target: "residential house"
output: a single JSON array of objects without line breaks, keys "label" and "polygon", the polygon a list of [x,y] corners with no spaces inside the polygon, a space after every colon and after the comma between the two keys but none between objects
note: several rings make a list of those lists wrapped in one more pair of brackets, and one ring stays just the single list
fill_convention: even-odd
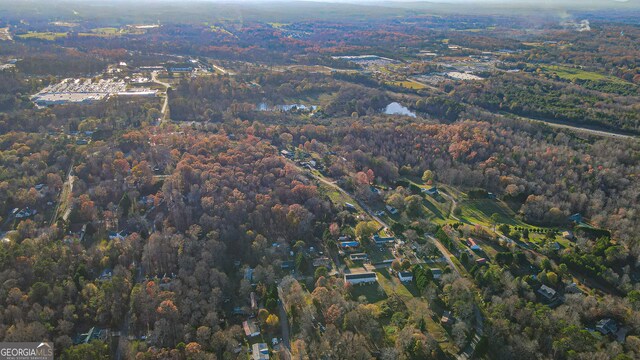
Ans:
[{"label": "residential house", "polygon": [[316,267],[325,266],[323,267],[328,267],[331,265],[331,261],[328,257],[324,256],[316,258],[313,261],[313,266]]},{"label": "residential house", "polygon": [[100,282],[101,281],[104,281],[111,280],[112,276],[112,272],[111,269],[105,269],[101,274],[99,277]]},{"label": "residential house", "polygon": [[395,208],[389,205],[386,205],[385,207],[390,214],[393,215],[397,214],[398,212],[399,211]]},{"label": "residential house", "polygon": [[358,248],[360,245],[361,244],[357,241],[344,241],[339,243],[339,247],[344,250],[352,250]]},{"label": "residential house", "polygon": [[244,275],[244,279],[245,279],[250,282],[252,282],[253,278],[253,274],[254,270],[250,267],[249,267],[245,269]]},{"label": "residential house", "polygon": [[562,233],[562,237],[568,240],[574,240],[574,234],[570,231],[563,231]]},{"label": "residential house", "polygon": [[286,260],[288,261],[282,261],[280,266],[282,270],[284,270],[293,269],[295,266],[294,261],[290,260]]},{"label": "residential house", "polygon": [[580,213],[576,213],[568,217],[569,221],[571,221],[577,223],[581,223],[583,222],[583,218],[581,214]]},{"label": "residential house", "polygon": [[443,325],[450,325],[454,322],[453,321],[452,315],[450,311],[444,311],[440,320],[440,323]]},{"label": "residential house", "polygon": [[565,289],[565,293],[570,294],[578,294],[583,293],[583,292],[574,281],[572,283],[566,286]]},{"label": "residential house", "polygon": [[368,255],[365,253],[355,253],[349,255],[351,261],[364,261],[368,259]]},{"label": "residential house", "polygon": [[351,212],[355,212],[357,211],[356,206],[350,203],[346,202],[344,206],[346,210]]},{"label": "residential house", "polygon": [[124,237],[121,231],[120,233],[111,231],[108,235],[110,241],[116,240],[120,240],[120,241],[124,240]]},{"label": "residential house", "polygon": [[280,152],[283,157],[288,158],[288,159],[293,158],[293,153],[292,153],[287,150],[283,150]]},{"label": "residential house", "polygon": [[434,186],[428,189],[423,188],[422,191],[424,193],[431,196],[435,196],[439,194],[438,191],[437,187]]},{"label": "residential house", "polygon": [[481,251],[482,250],[480,246],[478,245],[474,239],[470,238],[468,238],[467,243],[471,250],[477,251]]},{"label": "residential house", "polygon": [[618,327],[616,321],[610,318],[604,318],[599,321],[596,325],[596,330],[600,332],[600,333],[604,335],[608,335],[617,333],[618,329]]},{"label": "residential house", "polygon": [[430,270],[432,274],[433,278],[433,279],[437,280],[440,279],[443,273],[443,272],[441,269],[437,268],[431,268]]},{"label": "residential house", "polygon": [[544,300],[548,302],[552,302],[556,299],[557,293],[555,290],[543,284],[537,291],[537,292],[543,299]]},{"label": "residential house", "polygon": [[106,341],[108,336],[108,330],[104,329],[100,329],[95,327],[91,327],[88,332],[77,335],[74,340],[74,344],[78,345],[79,344],[87,344],[94,340]]},{"label": "residential house", "polygon": [[372,236],[372,238],[376,245],[380,246],[390,244],[395,242],[395,238],[393,237],[381,237],[380,235],[376,234]]},{"label": "residential house", "polygon": [[247,337],[255,337],[260,335],[260,330],[257,323],[255,319],[252,318],[247,320],[243,322],[243,329]]},{"label": "residential house", "polygon": [[265,343],[257,343],[252,345],[252,357],[250,357],[254,360],[268,360],[269,358],[269,352],[268,345]]},{"label": "residential house", "polygon": [[401,282],[409,282],[413,280],[413,276],[412,272],[406,271],[402,271],[398,272],[398,278],[399,278]]},{"label": "residential house", "polygon": [[358,284],[364,284],[373,283],[377,282],[377,274],[374,272],[364,272],[362,273],[350,273],[344,275],[344,281],[353,285]]},{"label": "residential house", "polygon": [[21,210],[15,214],[15,217],[19,219],[22,218],[27,218],[33,216],[37,214],[37,210],[28,208]]},{"label": "residential house", "polygon": [[487,263],[487,259],[485,258],[479,258],[475,260],[476,264],[481,265],[483,265]]}]

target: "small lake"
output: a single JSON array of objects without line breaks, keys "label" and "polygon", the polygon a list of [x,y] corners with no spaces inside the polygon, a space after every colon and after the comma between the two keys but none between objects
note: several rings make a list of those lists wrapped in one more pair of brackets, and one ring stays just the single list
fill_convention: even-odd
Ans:
[{"label": "small lake", "polygon": [[384,113],[388,115],[403,115],[412,117],[416,117],[416,114],[412,112],[406,107],[396,102],[393,102],[386,106]]}]

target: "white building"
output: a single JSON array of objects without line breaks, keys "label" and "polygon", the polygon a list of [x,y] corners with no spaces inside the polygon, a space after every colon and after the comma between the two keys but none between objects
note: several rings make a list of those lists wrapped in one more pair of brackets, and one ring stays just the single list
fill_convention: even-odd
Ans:
[{"label": "white building", "polygon": [[398,278],[399,278],[401,282],[409,282],[413,280],[413,276],[412,272],[406,271],[400,271],[402,272],[398,272]]},{"label": "white building", "polygon": [[354,285],[357,284],[364,284],[373,283],[377,282],[377,274],[374,272],[362,272],[364,273],[346,274],[344,276],[344,281]]}]

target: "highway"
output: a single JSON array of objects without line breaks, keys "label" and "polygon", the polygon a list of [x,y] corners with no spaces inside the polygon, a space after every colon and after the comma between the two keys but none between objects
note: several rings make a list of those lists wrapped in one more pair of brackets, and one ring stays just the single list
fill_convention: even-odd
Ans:
[{"label": "highway", "polygon": [[604,130],[593,129],[585,127],[576,126],[544,119],[538,119],[526,117],[521,116],[509,113],[506,115],[498,113],[493,113],[493,114],[502,118],[508,118],[510,117],[531,122],[543,123],[551,127],[563,129],[568,129],[573,131],[586,133],[592,135],[617,139],[623,139],[627,140],[630,139],[637,140],[640,138],[637,136],[631,135],[615,132]]}]

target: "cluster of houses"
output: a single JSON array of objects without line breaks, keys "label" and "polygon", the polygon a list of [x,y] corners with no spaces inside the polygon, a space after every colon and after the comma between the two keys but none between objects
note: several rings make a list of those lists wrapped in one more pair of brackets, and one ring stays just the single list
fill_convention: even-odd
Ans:
[{"label": "cluster of houses", "polygon": [[[352,273],[344,274],[344,282],[352,285],[363,284],[372,284],[378,281],[377,272],[359,272],[357,273]],[[396,274],[399,280],[403,283],[409,283],[413,281],[413,273],[410,271],[398,271]],[[437,268],[430,269],[434,280],[439,280],[444,272],[441,269]]]},{"label": "cluster of houses", "polygon": [[[258,360],[265,360],[269,359],[269,349],[267,343],[253,343],[251,350],[251,359]],[[257,322],[255,318],[251,318],[243,322],[243,329],[246,337],[250,339],[260,336],[260,330]]]},{"label": "cluster of houses", "polygon": [[37,214],[37,210],[35,209],[30,209],[29,207],[25,207],[27,208],[20,210],[17,208],[13,209],[12,213],[16,216],[14,217],[18,219],[27,218],[33,216]]},{"label": "cluster of houses", "polygon": [[[295,160],[298,165],[299,165],[309,170],[315,169],[319,171],[324,171],[325,167],[319,163],[319,160],[312,158],[306,161],[299,160]],[[290,160],[294,160],[295,158],[295,153],[285,149],[280,151],[280,155]],[[308,158],[312,156],[304,152],[299,155],[304,158]]]}]

